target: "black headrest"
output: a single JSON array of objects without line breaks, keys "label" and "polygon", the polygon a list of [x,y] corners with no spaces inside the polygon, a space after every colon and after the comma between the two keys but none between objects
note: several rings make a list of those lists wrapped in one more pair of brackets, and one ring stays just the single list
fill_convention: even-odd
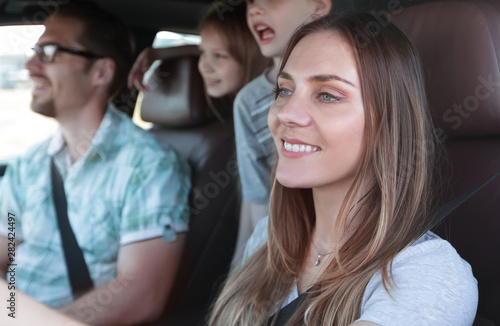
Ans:
[{"label": "black headrest", "polygon": [[206,121],[211,115],[206,99],[203,82],[197,68],[198,58],[198,51],[196,46],[185,46],[183,51],[178,51],[174,48],[171,55],[157,64],[152,66],[146,84],[150,90],[143,93],[142,101],[140,105],[141,117],[144,121],[152,122],[158,125],[170,127],[185,127],[200,124]]}]

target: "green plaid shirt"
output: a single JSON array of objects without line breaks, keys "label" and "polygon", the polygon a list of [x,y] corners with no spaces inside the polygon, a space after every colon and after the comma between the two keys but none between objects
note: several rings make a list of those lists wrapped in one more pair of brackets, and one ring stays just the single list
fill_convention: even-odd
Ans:
[{"label": "green plaid shirt", "polygon": [[24,241],[15,250],[16,276],[16,288],[26,293],[37,300],[53,307],[65,305],[73,301],[65,264],[50,185],[50,158],[53,158],[63,178],[68,204],[68,217],[78,242],[82,250],[92,278],[96,287],[105,284],[117,274],[117,257],[120,246],[130,243],[162,236],[173,238],[168,233],[188,231],[188,195],[190,187],[189,169],[187,163],[181,161],[174,150],[163,150],[150,134],[135,126],[126,115],[110,107],[94,137],[89,136],[90,148],[84,156],[72,165],[68,164],[68,157],[60,131],[52,138],[36,146],[10,164],[0,184],[0,234],[7,237],[9,230],[8,216],[15,215],[15,238]]}]

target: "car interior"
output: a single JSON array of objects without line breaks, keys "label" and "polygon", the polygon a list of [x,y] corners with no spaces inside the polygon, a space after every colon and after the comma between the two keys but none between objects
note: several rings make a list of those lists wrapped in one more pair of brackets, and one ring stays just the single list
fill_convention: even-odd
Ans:
[{"label": "car interior", "polygon": [[[340,11],[356,9],[367,10],[382,18],[384,14],[408,35],[419,51],[423,63],[429,106],[437,133],[443,142],[445,154],[437,161],[444,185],[435,191],[442,204],[482,183],[500,170],[500,0],[441,0],[437,1],[359,0],[353,1],[337,0],[334,9]],[[140,108],[142,119],[154,124],[150,130],[161,144],[174,147],[189,163],[192,169],[191,212],[190,229],[183,259],[171,298],[161,319],[149,325],[204,325],[212,301],[228,273],[236,241],[241,196],[236,166],[234,132],[231,114],[214,115],[206,100],[202,80],[197,68],[197,53],[169,57],[151,69],[149,80],[150,90],[137,98],[134,91],[125,90],[122,96],[133,101],[120,101],[120,107],[131,114],[135,108]],[[453,245],[461,256],[471,265],[479,286],[479,304],[474,326],[500,326],[500,190],[500,177],[490,183],[445,218],[434,231]],[[118,15],[130,26],[136,42],[137,52],[152,43],[156,32],[163,30],[196,34],[199,22],[204,12],[213,1],[207,0],[142,0],[102,0],[98,3],[104,8]],[[17,25],[25,23],[40,23],[57,4],[56,0],[0,0],[0,25]],[[4,164],[0,169],[0,176],[5,169]]]},{"label": "car interior", "polygon": [[190,164],[192,171],[192,189],[190,201],[190,227],[184,257],[174,289],[170,296],[176,300],[169,300],[172,306],[167,307],[166,325],[181,322],[186,325],[195,325],[202,322],[209,308],[208,304],[227,273],[231,262],[237,235],[240,200],[235,153],[234,132],[231,116],[222,116],[220,121],[212,114],[205,99],[203,82],[197,68],[198,55],[191,55],[166,59],[153,71],[148,84],[150,91],[145,92],[140,107],[143,120],[153,122],[154,126],[150,130],[156,137],[160,144],[172,146]]}]

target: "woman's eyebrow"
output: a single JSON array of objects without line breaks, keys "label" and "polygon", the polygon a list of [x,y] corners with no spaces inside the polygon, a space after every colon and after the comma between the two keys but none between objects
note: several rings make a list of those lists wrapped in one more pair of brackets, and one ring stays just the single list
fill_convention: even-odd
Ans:
[{"label": "woman's eyebrow", "polygon": [[278,75],[278,78],[281,78],[289,80],[293,80],[292,76],[286,72],[285,71],[281,71]]},{"label": "woman's eyebrow", "polygon": [[[332,80],[336,80],[344,83],[352,87],[356,88],[356,85],[348,80],[339,76],[335,74],[322,74],[318,75],[314,75],[307,78],[308,82],[324,82]],[[288,73],[284,71],[281,71],[278,76],[278,78],[286,79],[289,80],[293,80],[292,76]]]},{"label": "woman's eyebrow", "polygon": [[316,82],[324,82],[332,80],[336,80],[344,83],[356,88],[356,85],[348,80],[339,76],[335,74],[323,74],[319,75],[316,75],[308,77],[307,81]]}]

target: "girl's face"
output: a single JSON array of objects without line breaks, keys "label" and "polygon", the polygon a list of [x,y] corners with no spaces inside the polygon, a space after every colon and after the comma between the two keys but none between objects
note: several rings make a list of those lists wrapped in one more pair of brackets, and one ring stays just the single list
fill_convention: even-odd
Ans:
[{"label": "girl's face", "polygon": [[271,108],[268,117],[268,124],[274,139],[279,157],[276,176],[281,185],[293,188],[305,188],[346,190],[350,186],[364,151],[364,137],[365,119],[363,102],[357,65],[350,45],[343,40],[341,36],[334,32],[317,32],[302,39],[294,48],[283,70],[278,77],[277,99]]},{"label": "girl's face", "polygon": [[235,60],[229,52],[228,45],[226,41],[219,31],[215,27],[207,26],[201,30],[201,42],[200,46],[201,54],[198,65],[198,68],[205,84],[207,93],[210,97],[219,98],[228,95],[237,93],[243,86],[243,66]]}]

